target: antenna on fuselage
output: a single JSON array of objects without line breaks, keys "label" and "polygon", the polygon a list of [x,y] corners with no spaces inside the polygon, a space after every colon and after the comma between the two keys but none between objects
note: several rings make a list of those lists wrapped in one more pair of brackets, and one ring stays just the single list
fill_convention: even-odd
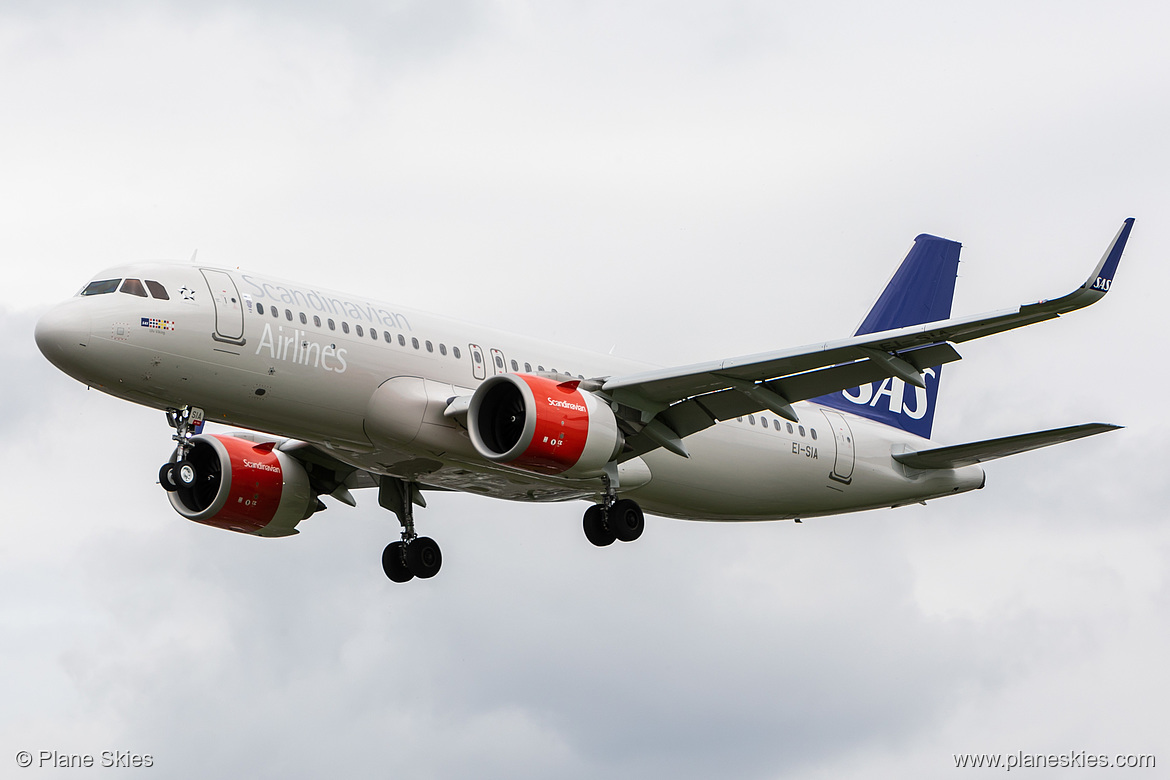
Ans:
[{"label": "antenna on fuselage", "polygon": [[193,252],[189,262],[193,265],[196,264],[196,260],[198,249],[195,249]]}]

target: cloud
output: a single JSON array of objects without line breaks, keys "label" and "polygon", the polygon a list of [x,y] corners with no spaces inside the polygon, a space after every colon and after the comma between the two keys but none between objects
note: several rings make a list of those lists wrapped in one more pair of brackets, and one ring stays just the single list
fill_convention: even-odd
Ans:
[{"label": "cloud", "polygon": [[[413,4],[120,4],[7,4],[0,42],[1,98],[17,120],[0,127],[0,246],[7,276],[0,290],[0,478],[2,482],[0,748],[150,751],[161,777],[238,773],[282,778],[395,771],[411,776],[936,777],[955,752],[1022,749],[1160,752],[1169,632],[1161,366],[1151,340],[1161,327],[1151,293],[1170,282],[1153,249],[1164,229],[1165,24],[1158,9],[1070,7],[1060,19],[1014,4],[958,13],[923,3],[872,10],[847,2],[814,7],[481,3]],[[955,312],[976,313],[1062,293],[1079,283],[1125,215],[1139,217],[1115,290],[1095,309],[960,349],[965,359],[948,370],[936,427],[942,440],[961,441],[1096,419],[1124,423],[1126,430],[988,465],[988,489],[930,505],[788,524],[718,526],[653,519],[638,544],[595,550],[580,535],[581,505],[521,505],[439,494],[418,520],[444,546],[444,572],[434,580],[395,588],[379,572],[378,555],[397,527],[368,494],[309,519],[294,539],[257,540],[189,523],[174,513],[153,481],[171,446],[162,415],[85,389],[44,362],[30,339],[38,308],[70,295],[103,266],[157,255],[253,268],[574,344],[668,365],[805,343],[849,333],[915,233],[933,231],[965,242]]]}]

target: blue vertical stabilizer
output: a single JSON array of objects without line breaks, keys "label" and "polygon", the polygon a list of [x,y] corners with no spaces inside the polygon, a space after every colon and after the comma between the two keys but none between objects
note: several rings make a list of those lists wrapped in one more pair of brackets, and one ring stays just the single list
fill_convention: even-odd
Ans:
[{"label": "blue vertical stabilizer", "polygon": [[[948,319],[950,315],[961,247],[961,243],[925,234],[916,237],[914,244],[861,324],[854,335],[862,335]],[[930,438],[941,371],[941,365],[925,370],[925,389],[908,386],[900,379],[892,378],[812,399],[815,402],[899,428],[925,438]]]}]

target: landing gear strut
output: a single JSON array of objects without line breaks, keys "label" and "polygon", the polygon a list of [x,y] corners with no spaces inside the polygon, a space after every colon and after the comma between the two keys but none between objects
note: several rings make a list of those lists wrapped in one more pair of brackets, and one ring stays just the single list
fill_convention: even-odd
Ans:
[{"label": "landing gear strut", "polygon": [[382,562],[385,575],[394,582],[406,582],[413,578],[428,579],[436,575],[441,567],[442,557],[440,548],[432,538],[416,536],[413,518],[413,505],[426,506],[417,483],[383,475],[379,489],[379,504],[395,513],[402,527],[401,540],[389,544],[383,551]]},{"label": "landing gear strut", "polygon": [[618,499],[610,478],[606,475],[603,479],[605,486],[605,494],[603,503],[592,506],[586,510],[583,519],[583,529],[588,540],[596,546],[602,547],[610,545],[616,540],[631,542],[639,538],[644,530],[644,515],[639,505],[631,499]]},{"label": "landing gear strut", "polygon": [[177,444],[174,460],[163,464],[159,471],[159,481],[163,488],[169,492],[194,487],[199,475],[193,465],[185,459],[191,447],[190,437],[202,430],[204,414],[202,409],[186,405],[179,409],[166,409],[168,424],[177,430],[171,437]]}]

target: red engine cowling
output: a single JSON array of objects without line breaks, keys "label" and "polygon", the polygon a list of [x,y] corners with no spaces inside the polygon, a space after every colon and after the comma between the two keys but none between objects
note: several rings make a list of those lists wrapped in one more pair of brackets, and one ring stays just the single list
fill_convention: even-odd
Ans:
[{"label": "red engine cowling", "polygon": [[523,374],[504,374],[491,377],[481,384],[472,396],[468,413],[468,428],[471,440],[479,454],[490,460],[537,473],[582,477],[597,476],[622,447],[623,439],[610,407],[591,392],[579,390],[577,381],[559,382],[548,378]]},{"label": "red engine cowling", "polygon": [[260,444],[231,436],[202,434],[192,438],[187,460],[196,469],[197,479],[193,486],[168,493],[172,506],[184,517],[197,522],[229,530],[261,536],[286,536],[297,533],[295,526],[315,511],[317,502],[309,484],[308,474],[300,463],[291,457],[274,449],[272,443]]}]

